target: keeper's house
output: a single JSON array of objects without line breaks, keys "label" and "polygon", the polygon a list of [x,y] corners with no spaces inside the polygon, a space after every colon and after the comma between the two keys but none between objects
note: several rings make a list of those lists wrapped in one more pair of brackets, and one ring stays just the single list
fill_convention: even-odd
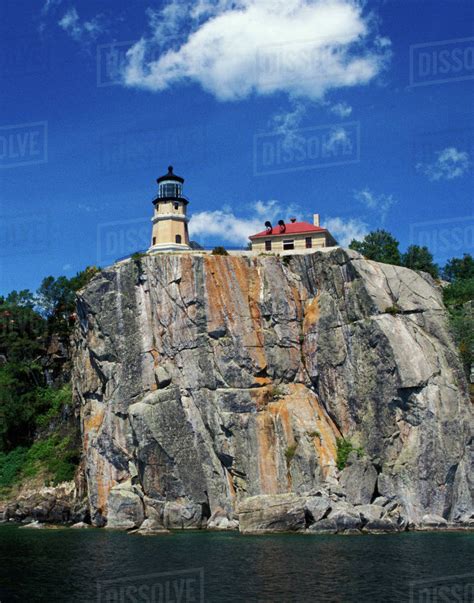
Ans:
[{"label": "keeper's house", "polygon": [[281,219],[275,227],[269,221],[265,222],[265,230],[249,237],[251,243],[252,251],[263,252],[281,253],[294,251],[303,252],[310,252],[325,247],[337,246],[337,242],[327,229],[320,226],[319,214],[314,214],[314,223],[304,222],[298,222],[293,217],[288,224]]}]

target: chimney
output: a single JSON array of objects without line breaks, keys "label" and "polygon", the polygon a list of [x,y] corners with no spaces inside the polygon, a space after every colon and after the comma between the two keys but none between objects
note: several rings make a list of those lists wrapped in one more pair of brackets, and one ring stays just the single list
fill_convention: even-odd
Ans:
[{"label": "chimney", "polygon": [[314,226],[320,227],[320,215],[318,214],[314,214],[313,219]]},{"label": "chimney", "polygon": [[294,217],[290,218],[290,222],[293,223],[297,222],[296,221],[296,219],[297,218]]}]

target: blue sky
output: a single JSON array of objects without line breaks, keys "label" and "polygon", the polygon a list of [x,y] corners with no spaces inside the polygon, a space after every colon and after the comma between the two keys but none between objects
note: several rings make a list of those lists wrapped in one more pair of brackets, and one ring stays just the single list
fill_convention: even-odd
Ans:
[{"label": "blue sky", "polygon": [[193,3],[107,0],[1,0],[0,15],[2,85],[0,95],[0,295],[13,289],[36,288],[45,275],[72,275],[89,264],[109,265],[117,258],[148,246],[155,181],[171,163],[185,179],[193,238],[206,245],[242,246],[247,236],[261,229],[264,220],[295,217],[310,220],[315,211],[342,243],[381,226],[396,234],[403,250],[409,243],[428,244],[439,262],[474,250],[473,186],[474,122],[472,107],[474,83],[474,3],[466,1],[379,0],[362,3],[350,0],[201,0]]}]

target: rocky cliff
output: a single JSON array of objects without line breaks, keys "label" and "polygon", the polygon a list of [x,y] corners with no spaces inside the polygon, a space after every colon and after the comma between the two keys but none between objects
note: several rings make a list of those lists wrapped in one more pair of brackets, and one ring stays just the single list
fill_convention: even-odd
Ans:
[{"label": "rocky cliff", "polygon": [[[148,256],[123,262],[101,272],[79,295],[74,377],[75,391],[80,402],[85,474],[91,517],[94,525],[123,528],[237,527],[245,531],[281,529],[339,530],[365,527],[401,529],[410,524],[469,523],[472,517],[472,411],[460,363],[450,336],[440,292],[428,275],[365,260],[353,251],[335,250],[298,256],[223,257],[194,254]],[[359,450],[350,454],[345,469],[338,456],[338,442]]]}]

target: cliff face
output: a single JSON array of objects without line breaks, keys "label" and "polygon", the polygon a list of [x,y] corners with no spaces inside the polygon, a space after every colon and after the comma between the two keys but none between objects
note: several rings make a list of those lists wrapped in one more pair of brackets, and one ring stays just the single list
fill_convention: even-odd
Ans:
[{"label": "cliff face", "polygon": [[[257,506],[291,492],[290,505],[309,494],[338,496],[345,505],[396,502],[403,520],[418,523],[428,513],[453,521],[468,520],[472,513],[472,490],[469,448],[472,413],[460,364],[449,334],[440,292],[430,278],[406,269],[367,261],[357,254],[339,249],[290,258],[157,255],[118,264],[97,275],[79,297],[74,381],[81,408],[85,470],[92,521],[96,524],[132,529],[148,519],[168,527],[196,527],[215,524],[218,516],[231,528]],[[352,454],[342,474],[336,467],[337,439],[342,436],[364,451],[361,460]],[[305,508],[306,526],[314,513]]]}]

